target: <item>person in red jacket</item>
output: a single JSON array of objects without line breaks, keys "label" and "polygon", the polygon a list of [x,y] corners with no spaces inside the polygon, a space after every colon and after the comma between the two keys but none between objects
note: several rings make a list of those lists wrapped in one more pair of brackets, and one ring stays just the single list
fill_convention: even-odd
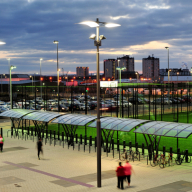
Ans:
[{"label": "person in red jacket", "polygon": [[116,187],[120,188],[121,185],[121,189],[124,189],[123,184],[124,176],[125,176],[124,172],[124,168],[121,164],[121,162],[119,162],[119,165],[116,170],[116,174],[118,179],[118,186]]},{"label": "person in red jacket", "polygon": [[4,138],[0,135],[0,149],[2,153],[3,150]]}]

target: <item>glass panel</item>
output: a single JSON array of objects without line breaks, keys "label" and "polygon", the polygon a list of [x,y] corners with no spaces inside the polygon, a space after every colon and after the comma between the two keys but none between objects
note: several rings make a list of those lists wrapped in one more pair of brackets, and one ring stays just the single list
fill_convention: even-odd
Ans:
[{"label": "glass panel", "polygon": [[114,127],[113,126],[113,130],[120,130],[127,125],[128,125],[128,121],[123,121],[123,122],[119,124]]},{"label": "glass panel", "polygon": [[97,120],[96,120],[87,126],[92,127],[96,128],[96,126]]},{"label": "glass panel", "polygon": [[74,121],[79,120],[83,117],[80,115],[72,118],[71,118],[64,123],[68,124],[72,124]]},{"label": "glass panel", "polygon": [[143,122],[135,121],[137,122],[133,122],[127,125],[121,129],[121,131],[125,131],[128,132],[138,125],[139,125]]},{"label": "glass panel", "polygon": [[190,127],[189,127],[180,132],[177,136],[176,134],[176,137],[180,137],[183,138],[181,137],[185,138],[189,136],[192,132],[192,126]]},{"label": "glass panel", "polygon": [[107,129],[113,129],[119,124],[123,122],[120,120],[116,120],[116,121],[109,124],[104,128]]},{"label": "glass panel", "polygon": [[88,118],[89,117],[80,116],[80,118],[78,119],[74,119],[76,120],[72,123],[70,124],[74,125],[77,125],[84,120]]},{"label": "glass panel", "polygon": [[149,122],[142,125],[133,132],[140,133],[144,133],[146,130],[155,125],[159,122],[157,120],[156,122],[152,121],[154,122]]},{"label": "glass panel", "polygon": [[65,115],[61,117],[63,118],[59,119],[58,123],[60,123],[61,124],[74,117],[74,116],[70,114],[71,115],[66,115],[65,117]]},{"label": "glass panel", "polygon": [[68,115],[63,115],[59,117],[52,121],[52,123],[61,123],[63,119],[71,118],[74,117],[70,114],[66,114]]},{"label": "glass panel", "polygon": [[37,120],[40,121],[45,121],[49,118],[52,117],[50,118],[54,118],[61,115],[59,114],[55,115],[57,114],[47,114],[43,116],[42,116]]},{"label": "glass panel", "polygon": [[85,125],[91,121],[97,118],[98,117],[91,117],[88,119],[86,119],[79,123],[78,125]]},{"label": "glass panel", "polygon": [[[117,120],[112,119],[114,120],[110,119],[110,120],[106,120],[102,122],[101,123],[101,128],[105,128],[105,126],[108,126],[106,125],[111,124]],[[104,119],[105,119],[105,118],[104,117]]]},{"label": "glass panel", "polygon": [[43,119],[41,119],[41,121],[46,122],[48,122],[56,117],[62,115],[60,114],[56,115],[50,115],[49,117],[45,116],[47,117]]},{"label": "glass panel", "polygon": [[163,127],[154,133],[154,135],[158,135],[161,136],[165,135],[168,131],[176,127],[178,125],[175,123],[171,124],[170,124]]},{"label": "glass panel", "polygon": [[143,132],[146,134],[152,134],[152,135],[157,131],[168,124],[168,122],[158,122],[158,123],[154,125],[145,131]]},{"label": "glass panel", "polygon": [[192,126],[187,124],[185,125],[186,124],[181,124],[179,125],[165,134],[165,136],[169,136],[174,137],[178,134],[183,130],[186,129],[186,128]]}]

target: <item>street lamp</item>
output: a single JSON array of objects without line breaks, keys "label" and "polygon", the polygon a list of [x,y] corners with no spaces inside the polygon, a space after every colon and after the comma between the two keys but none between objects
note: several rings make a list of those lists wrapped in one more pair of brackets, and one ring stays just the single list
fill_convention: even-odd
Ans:
[{"label": "street lamp", "polygon": [[[121,85],[121,71],[126,69],[126,67],[117,67],[116,70],[119,71],[119,79],[120,87]],[[121,116],[121,89],[120,92],[120,99],[119,97],[120,105],[120,118]],[[118,107],[118,102],[117,105]],[[123,87],[121,87],[121,88],[122,88]]]},{"label": "street lamp", "polygon": [[10,72],[9,70],[10,76],[10,98],[11,106],[11,110],[13,108],[12,97],[12,87],[11,74],[11,70],[17,67],[13,66],[12,64],[10,67]]},{"label": "street lamp", "polygon": [[[3,92],[2,83],[2,74],[1,77],[1,92]],[[7,44],[5,42],[1,42],[0,40],[0,45],[2,45]]]},{"label": "street lamp", "polygon": [[178,78],[179,72],[177,72],[177,85],[178,83]]},{"label": "street lamp", "polygon": [[168,51],[168,104],[170,109],[170,107],[169,94],[169,90],[170,92],[169,87],[169,47],[165,47]]},{"label": "street lamp", "polygon": [[138,72],[134,73],[137,75],[137,82],[138,84],[139,74]]},{"label": "street lamp", "polygon": [[8,70],[9,78],[8,91],[10,94],[10,89],[9,91],[10,87],[10,58],[6,59],[8,60]]},{"label": "street lamp", "polygon": [[30,74],[30,78],[32,78],[32,93],[33,91],[33,76],[31,75]]},{"label": "street lamp", "polygon": [[41,77],[42,79],[41,68],[41,62],[43,59],[44,58],[40,58],[40,90],[41,94],[40,92],[41,96],[41,100],[42,98],[42,82]]},{"label": "street lamp", "polygon": [[104,22],[100,22],[98,18],[97,17],[96,21],[85,21],[77,24],[82,24],[86,25],[90,27],[96,27],[96,35],[94,34],[90,36],[91,37],[89,38],[94,40],[94,44],[97,48],[96,54],[97,66],[97,187],[101,187],[101,136],[100,119],[100,78],[99,61],[99,46],[101,46],[101,40],[106,39],[104,35],[100,35],[99,37],[99,28],[100,26],[111,27],[116,27],[120,26],[119,24],[109,23]]},{"label": "street lamp", "polygon": [[[58,100],[58,106],[59,106],[59,74],[58,69],[59,71],[58,57],[58,45],[59,41],[55,40],[52,42],[57,45],[57,86]],[[58,107],[58,111],[59,111],[59,107]]]}]

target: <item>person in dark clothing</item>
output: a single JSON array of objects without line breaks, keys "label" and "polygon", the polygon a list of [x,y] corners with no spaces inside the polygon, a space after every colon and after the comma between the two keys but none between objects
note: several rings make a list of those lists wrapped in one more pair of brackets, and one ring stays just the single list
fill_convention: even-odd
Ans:
[{"label": "person in dark clothing", "polygon": [[117,167],[116,172],[118,179],[118,186],[116,187],[120,188],[121,185],[121,189],[124,189],[123,184],[125,173],[124,172],[124,168],[121,164],[121,162],[119,162],[119,167]]},{"label": "person in dark clothing", "polygon": [[38,154],[38,158],[40,161],[40,151],[43,155],[42,145],[43,146],[41,139],[40,137],[39,140],[37,143],[37,148]]}]

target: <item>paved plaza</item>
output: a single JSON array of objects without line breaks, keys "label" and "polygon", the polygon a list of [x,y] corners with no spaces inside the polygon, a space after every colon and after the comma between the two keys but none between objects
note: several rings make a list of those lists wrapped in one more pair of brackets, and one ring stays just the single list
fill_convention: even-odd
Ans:
[{"label": "paved plaza", "polygon": [[[4,128],[4,136],[5,140],[3,153],[0,153],[0,192],[38,192],[36,191],[44,192],[79,191],[77,192],[92,191],[118,191],[121,189],[117,189],[117,180],[115,170],[118,164],[118,153],[113,160],[111,153],[107,158],[106,153],[102,153],[102,188],[97,188],[96,173],[96,154],[93,147],[90,154],[87,147],[85,153],[83,150],[83,145],[79,152],[76,145],[74,151],[72,147],[68,149],[67,145],[61,145],[57,142],[56,146],[43,143],[44,154],[39,161],[37,157],[36,142],[31,139],[25,140],[26,139],[10,138],[10,131],[7,138],[7,132],[10,127],[10,121],[7,119],[0,119],[0,127]],[[168,167],[161,169],[158,167],[152,167],[146,164],[146,160],[142,160],[141,162],[136,161],[131,163],[135,171],[135,175],[132,175],[131,187],[128,189],[126,182],[124,191],[151,192],[155,191],[160,192],[183,192],[192,191],[192,163],[179,166]]]}]

